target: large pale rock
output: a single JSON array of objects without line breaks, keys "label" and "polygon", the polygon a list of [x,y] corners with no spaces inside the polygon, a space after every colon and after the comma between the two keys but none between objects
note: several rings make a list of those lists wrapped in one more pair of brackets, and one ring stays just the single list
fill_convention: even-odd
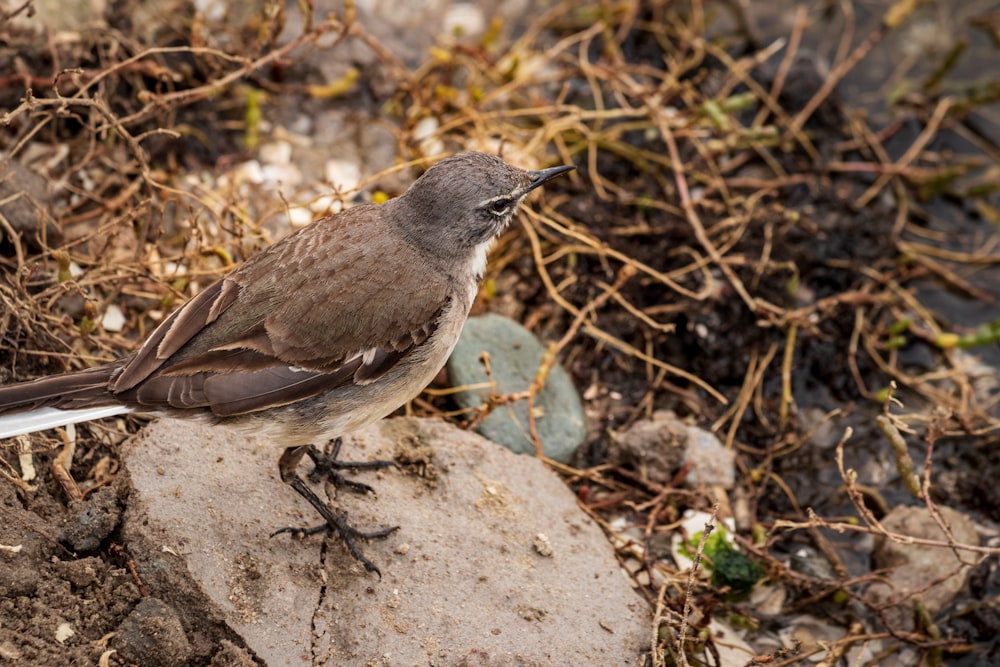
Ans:
[{"label": "large pale rock", "polygon": [[535,458],[515,455],[474,434],[462,432],[440,421],[401,419],[383,421],[345,440],[342,457],[357,460],[397,457],[405,469],[355,475],[377,488],[377,498],[341,492],[336,500],[363,531],[398,524],[402,528],[387,539],[360,545],[365,554],[381,568],[382,579],[364,572],[336,538],[312,537],[302,541],[268,534],[280,526],[315,524],[313,510],[278,479],[276,465],[280,447],[222,429],[171,420],[156,421],[134,439],[124,455],[135,493],[125,520],[125,537],[148,592],[174,604],[182,618],[189,610],[206,610],[230,627],[267,665],[638,665],[648,642],[649,611],[618,567],[604,534],[577,506],[571,491]]}]

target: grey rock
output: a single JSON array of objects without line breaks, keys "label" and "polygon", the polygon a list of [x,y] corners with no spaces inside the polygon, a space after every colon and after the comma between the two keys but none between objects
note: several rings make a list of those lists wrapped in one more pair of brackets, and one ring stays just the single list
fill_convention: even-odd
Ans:
[{"label": "grey rock", "polygon": [[[12,229],[20,235],[22,239],[31,249],[39,249],[45,246],[55,247],[62,243],[63,236],[61,230],[54,224],[50,210],[51,205],[46,179],[24,166],[18,160],[11,160],[4,171],[0,173],[0,202],[0,213],[7,221]],[[0,161],[9,156],[0,154]]]},{"label": "grey rock", "polygon": [[[490,380],[479,358],[484,351],[489,353],[492,376],[497,394],[511,394],[526,391],[535,377],[545,349],[532,333],[518,323],[498,315],[488,315],[469,318],[447,366],[450,382],[455,387],[485,384]],[[537,432],[546,456],[556,461],[567,462],[586,437],[585,418],[580,397],[567,372],[557,363],[553,368],[542,391],[535,398]],[[476,429],[481,435],[517,453],[534,454],[535,447],[530,437],[527,401],[523,400],[496,408]],[[491,393],[489,387],[458,392],[454,397],[462,408],[475,408],[484,403]]]},{"label": "grey rock", "polygon": [[102,488],[87,496],[86,500],[71,503],[71,508],[75,513],[74,521],[65,526],[62,537],[75,551],[94,551],[108,537],[118,524],[121,516],[121,511],[114,493],[110,488]]},{"label": "grey rock", "polygon": [[[946,609],[965,587],[968,576],[978,556],[964,551],[955,551],[946,546],[939,547],[899,543],[883,537],[879,541],[872,556],[876,567],[890,570],[885,581],[878,581],[868,587],[866,595],[872,602],[890,607],[883,612],[887,621],[897,630],[907,631],[914,629],[912,599],[917,597],[932,616]],[[883,527],[891,533],[910,537],[937,540],[947,543],[948,538],[925,507],[894,507],[882,521]],[[937,510],[959,544],[980,545],[979,536],[973,521],[958,511],[946,506],[937,506]]]},{"label": "grey rock", "polygon": [[[649,607],[633,590],[604,534],[578,507],[573,493],[536,458],[516,455],[477,436],[439,421],[401,418],[383,421],[344,439],[343,458],[357,460],[395,458],[403,468],[353,475],[376,488],[377,497],[340,492],[333,503],[350,514],[352,524],[363,531],[399,524],[400,530],[386,539],[359,544],[362,551],[382,569],[382,579],[364,572],[337,538],[269,536],[277,527],[314,525],[317,518],[311,508],[278,479],[276,462],[282,447],[263,439],[183,421],[162,419],[148,426],[123,449],[124,460],[133,488],[123,530],[149,594],[163,597],[176,589],[199,588],[216,616],[241,638],[249,650],[271,667],[294,665],[428,664],[625,666],[639,664],[648,643]],[[552,552],[541,556],[535,544],[542,539]]]},{"label": "grey rock", "polygon": [[258,663],[253,658],[246,649],[238,646],[227,640],[222,640],[216,653],[210,662],[209,667],[258,667]]},{"label": "grey rock", "polygon": [[113,638],[113,644],[121,657],[127,661],[147,667],[171,667],[185,665],[191,655],[191,649],[177,615],[173,609],[157,598],[146,598],[140,602],[119,626],[117,635]]},{"label": "grey rock", "polygon": [[626,465],[638,471],[650,480],[659,484],[668,484],[683,466],[688,470],[684,482],[689,486],[708,485],[731,489],[735,484],[735,453],[725,448],[719,439],[712,433],[696,426],[684,423],[669,411],[656,411],[651,419],[637,421],[624,433],[613,439],[609,451],[608,462],[617,465]]}]

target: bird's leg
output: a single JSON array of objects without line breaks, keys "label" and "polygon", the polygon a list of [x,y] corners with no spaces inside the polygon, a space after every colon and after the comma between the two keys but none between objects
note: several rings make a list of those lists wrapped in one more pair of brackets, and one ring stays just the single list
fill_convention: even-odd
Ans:
[{"label": "bird's leg", "polygon": [[343,443],[342,438],[339,437],[332,441],[332,450],[328,455],[312,445],[306,446],[305,454],[312,460],[314,467],[309,476],[310,481],[317,482],[324,478],[338,488],[342,486],[354,492],[362,494],[375,492],[371,486],[345,478],[339,471],[345,469],[379,469],[396,466],[395,462],[384,460],[361,462],[342,461],[337,458]]},{"label": "bird's leg", "polygon": [[[356,538],[367,540],[384,538],[397,530],[398,526],[371,532],[362,532],[350,526],[347,522],[347,513],[335,511],[322,501],[297,473],[297,467],[303,456],[309,453],[309,448],[316,449],[311,445],[286,448],[279,460],[279,474],[281,479],[312,505],[324,520],[324,524],[308,528],[285,527],[274,532],[272,536],[286,532],[302,538],[319,532],[334,531],[339,534],[352,556],[364,566],[367,571],[373,571],[381,578],[381,571],[360,552],[355,542]],[[335,446],[334,456],[339,448]]]}]

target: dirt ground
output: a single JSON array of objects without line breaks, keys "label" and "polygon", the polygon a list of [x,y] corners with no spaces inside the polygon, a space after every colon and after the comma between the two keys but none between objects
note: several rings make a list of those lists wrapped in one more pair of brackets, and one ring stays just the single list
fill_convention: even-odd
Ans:
[{"label": "dirt ground", "polygon": [[[657,615],[664,664],[681,664],[704,648],[709,619],[738,617],[756,630],[793,626],[803,611],[848,631],[842,649],[878,637],[888,654],[908,654],[927,664],[1000,664],[997,484],[1000,417],[1000,78],[974,64],[997,59],[1000,10],[975,2],[951,16],[945,3],[890,5],[857,13],[790,3],[770,16],[744,16],[730,3],[555,3],[537,16],[486,20],[478,34],[441,35],[440,22],[409,30],[426,44],[382,35],[394,27],[357,9],[307,4],[199,13],[184,3],[125,1],[87,17],[54,16],[39,3],[5,4],[0,45],[0,227],[0,379],[6,383],[82,367],[126,353],[172,308],[242,259],[308,218],[401,192],[434,154],[471,148],[501,151],[511,161],[573,162],[576,175],[553,183],[495,248],[476,310],[504,312],[552,342],[583,395],[591,421],[588,440],[563,476],[596,516],[625,518],[639,536],[644,557],[620,556]],[[206,615],[197,625],[147,601],[157,593],[136,572],[120,523],[130,501],[117,447],[144,422],[130,418],[78,426],[74,434],[48,432],[3,445],[0,487],[0,659],[23,665],[242,665],[254,662],[222,620]],[[740,479],[719,510],[735,519],[737,543],[789,595],[779,613],[766,619],[708,578],[692,583],[663,546],[686,509],[710,510],[719,494],[650,482],[641,471],[606,465],[615,435],[662,408],[711,430],[736,452]],[[897,506],[947,505],[975,521],[984,541],[965,552],[972,567],[967,584],[951,604],[900,629],[861,593],[877,573],[870,555],[879,520]],[[453,414],[456,407],[439,392],[424,395],[407,409],[420,415]],[[807,658],[791,648],[766,655],[769,665],[795,664]],[[805,548],[826,571],[797,569],[792,561]],[[339,188],[337,178],[354,167],[367,178]],[[283,145],[293,150],[290,162],[272,158]]]}]

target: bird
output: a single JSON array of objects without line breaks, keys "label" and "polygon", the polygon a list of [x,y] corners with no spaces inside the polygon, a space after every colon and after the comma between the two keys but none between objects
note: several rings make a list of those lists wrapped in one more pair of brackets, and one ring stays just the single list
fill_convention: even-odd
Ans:
[{"label": "bird", "polygon": [[[159,324],[135,351],[119,359],[87,369],[0,386],[0,438],[131,412],[196,419],[261,434],[283,448],[278,463],[279,477],[318,511],[324,523],[308,529],[284,528],[278,531],[305,535],[323,531],[337,533],[353,557],[369,572],[382,573],[360,550],[356,541],[387,537],[399,527],[363,533],[349,524],[346,516],[318,498],[296,470],[303,457],[313,460],[313,474],[361,493],[372,491],[368,485],[345,479],[338,470],[381,467],[392,463],[339,461],[340,437],[385,417],[421,392],[444,365],[458,339],[483,277],[491,244],[510,224],[520,203],[533,190],[575,167],[567,165],[524,171],[487,152],[463,152],[441,159],[426,170],[402,195],[379,204],[361,204],[315,221],[261,251],[187,301]],[[327,456],[316,445],[327,441],[334,444]]]}]

